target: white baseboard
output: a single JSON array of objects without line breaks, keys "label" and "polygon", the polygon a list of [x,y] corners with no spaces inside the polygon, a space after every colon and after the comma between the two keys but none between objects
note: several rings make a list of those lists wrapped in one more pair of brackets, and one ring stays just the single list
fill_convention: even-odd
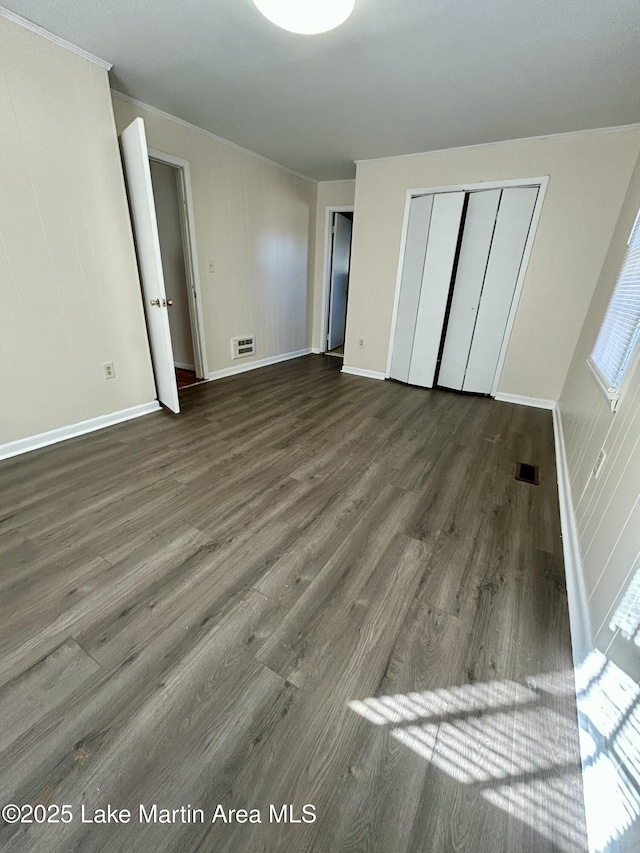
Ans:
[{"label": "white baseboard", "polygon": [[302,350],[278,355],[254,361],[247,362],[227,368],[209,373],[207,378],[210,380],[217,380],[263,367],[285,361],[311,354],[312,350],[310,347]]},{"label": "white baseboard", "polygon": [[556,401],[542,398],[535,398],[512,394],[499,392],[494,396],[497,401],[507,402],[515,404],[550,410],[555,410],[556,406]]},{"label": "white baseboard", "polygon": [[573,505],[560,408],[556,406],[553,410],[553,421],[562,539],[569,612],[570,626],[574,665],[579,666],[593,649],[593,642],[586,590],[584,579],[583,567]]},{"label": "white baseboard", "polygon": [[361,377],[379,380],[385,380],[386,376],[384,372],[373,371],[345,365],[341,368],[341,372]]},{"label": "white baseboard", "polygon": [[195,365],[193,364],[174,362],[174,366],[178,368],[191,371],[195,371]]},{"label": "white baseboard", "polygon": [[39,434],[0,445],[0,459],[4,459],[25,453],[95,431],[154,412],[161,408],[157,400],[123,410],[94,418]]},{"label": "white baseboard", "polygon": [[322,352],[323,351],[319,348],[313,347],[311,349],[311,353],[314,354],[321,354]]}]

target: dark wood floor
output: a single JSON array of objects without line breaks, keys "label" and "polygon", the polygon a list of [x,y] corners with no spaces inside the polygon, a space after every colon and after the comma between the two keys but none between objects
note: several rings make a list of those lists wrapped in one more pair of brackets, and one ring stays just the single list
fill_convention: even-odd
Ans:
[{"label": "dark wood floor", "polygon": [[[111,851],[213,851],[220,853],[335,851],[512,853],[585,850],[581,781],[550,412],[340,374],[340,359],[311,356],[183,391],[181,416],[162,412],[2,463],[0,467],[0,803],[72,805],[74,820],[67,825],[0,825],[0,849],[33,853]],[[204,822],[140,824],[139,805],[204,810]],[[261,810],[261,824],[210,822],[216,805]],[[297,819],[305,803],[315,806],[315,823],[270,823],[269,805],[291,804]],[[102,826],[80,822],[108,804],[133,811],[130,824]],[[518,460],[540,465],[540,486],[513,479]]]},{"label": "dark wood floor", "polygon": [[187,370],[183,368],[176,367],[175,370],[177,384],[179,389],[185,388],[203,381],[197,377],[195,372],[191,370]]}]

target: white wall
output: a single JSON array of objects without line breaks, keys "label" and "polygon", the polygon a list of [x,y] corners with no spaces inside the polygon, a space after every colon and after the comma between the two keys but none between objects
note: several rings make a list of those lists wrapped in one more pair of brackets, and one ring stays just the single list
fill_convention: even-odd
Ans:
[{"label": "white wall", "polygon": [[[626,129],[526,140],[359,163],[357,167],[351,273],[345,356],[345,365],[381,372],[386,370],[406,190],[550,175],[550,180],[499,387],[500,392],[558,400],[578,337],[640,148],[640,128]],[[357,339],[364,339],[364,348],[357,348]]]},{"label": "white wall", "polygon": [[[190,164],[199,270],[202,291],[206,346],[210,374],[239,364],[231,359],[231,338],[251,334],[256,335],[257,353],[254,359],[243,359],[242,363],[302,350],[308,347],[308,282],[311,261],[309,246],[315,225],[315,183],[197,129],[152,110],[146,109],[114,95],[113,103],[118,132],[138,116],[144,118],[148,143],[151,148],[186,159]],[[215,273],[208,273],[208,259],[214,260]]]},{"label": "white wall", "polygon": [[[640,361],[637,357],[625,380],[623,396],[614,415],[588,369],[586,359],[593,347],[625,254],[627,240],[640,204],[640,159],[636,166],[571,365],[560,401],[560,405],[574,507],[583,562],[590,614],[596,645],[636,680],[640,679],[640,649],[628,640],[610,631],[608,623],[633,575],[640,570]],[[605,449],[607,457],[597,480],[591,474],[601,447]]]},{"label": "white wall", "polygon": [[[98,66],[0,16],[0,188],[0,445],[155,400],[155,393],[127,205],[111,105],[107,72]],[[113,360],[117,376],[105,382],[102,364]]]},{"label": "white wall", "polygon": [[174,361],[178,365],[194,367],[194,355],[189,310],[183,241],[176,176],[176,169],[164,163],[153,161],[150,163],[165,287],[167,298],[173,302],[168,312]]},{"label": "white wall", "polygon": [[327,208],[334,206],[350,206],[354,204],[355,186],[355,181],[351,180],[342,181],[320,182],[317,186],[317,196],[315,230],[313,280],[313,296],[312,347],[324,351],[323,335],[325,334],[326,308],[323,300],[324,286],[327,273],[325,265],[327,246]]}]

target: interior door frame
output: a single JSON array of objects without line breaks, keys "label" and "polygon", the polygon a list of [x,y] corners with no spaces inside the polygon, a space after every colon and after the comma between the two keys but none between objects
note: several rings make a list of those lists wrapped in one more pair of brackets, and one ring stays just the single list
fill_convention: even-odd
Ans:
[{"label": "interior door frame", "polygon": [[323,279],[322,309],[321,316],[320,353],[327,353],[327,333],[329,314],[330,280],[331,268],[332,236],[332,222],[334,213],[354,213],[354,205],[334,205],[325,207],[325,227]]},{"label": "interior door frame", "polygon": [[536,177],[469,183],[464,184],[408,189],[406,193],[393,307],[392,319],[386,367],[386,379],[390,378],[390,371],[394,344],[401,283],[407,237],[410,206],[412,198],[432,194],[499,189],[514,187],[538,187],[539,189],[525,246],[498,360],[496,370],[491,387],[490,396],[495,397],[499,384],[523,285],[549,181],[549,175]]},{"label": "interior door frame", "polygon": [[179,213],[181,222],[183,247],[185,258],[185,269],[187,277],[187,293],[196,375],[201,379],[208,380],[208,365],[205,338],[204,322],[201,309],[202,301],[195,228],[195,221],[189,161],[149,147],[148,154],[150,160],[174,167],[177,173],[179,200],[183,199],[183,204],[179,204]]}]

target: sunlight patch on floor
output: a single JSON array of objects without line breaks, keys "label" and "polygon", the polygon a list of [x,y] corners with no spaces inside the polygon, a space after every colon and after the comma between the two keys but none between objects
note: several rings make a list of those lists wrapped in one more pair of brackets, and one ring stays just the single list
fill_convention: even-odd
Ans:
[{"label": "sunlight patch on floor", "polygon": [[567,853],[581,849],[584,842],[584,818],[580,766],[577,757],[576,717],[570,713],[573,704],[566,699],[574,693],[573,673],[569,671],[535,675],[524,683],[508,680],[461,685],[447,689],[374,697],[349,702],[349,707],[376,726],[387,727],[392,737],[405,745],[462,785],[478,788],[484,799],[528,825],[535,832],[547,838]]}]

